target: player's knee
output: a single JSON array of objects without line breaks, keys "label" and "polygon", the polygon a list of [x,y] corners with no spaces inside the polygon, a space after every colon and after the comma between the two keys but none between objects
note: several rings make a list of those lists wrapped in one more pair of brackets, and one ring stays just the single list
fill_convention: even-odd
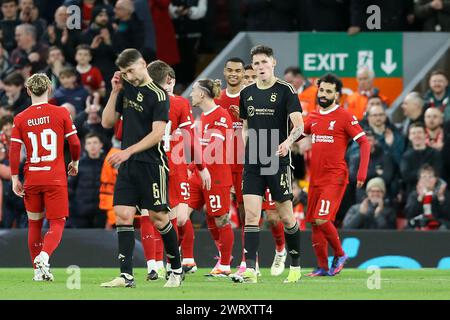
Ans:
[{"label": "player's knee", "polygon": [[217,227],[220,228],[221,228],[228,224],[229,222],[228,214],[226,214],[219,217],[215,217],[215,222]]},{"label": "player's knee", "polygon": [[154,225],[157,229],[161,229],[165,227],[169,222],[169,216],[167,213],[163,212],[152,212],[150,215],[150,219],[151,219]]}]

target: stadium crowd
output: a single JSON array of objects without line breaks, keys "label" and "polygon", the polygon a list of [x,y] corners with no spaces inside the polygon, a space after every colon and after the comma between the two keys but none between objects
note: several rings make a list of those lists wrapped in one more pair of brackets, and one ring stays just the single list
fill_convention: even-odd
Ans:
[{"label": "stadium crowd", "polygon": [[[114,223],[111,205],[114,171],[105,161],[107,155],[120,149],[120,128],[104,129],[101,124],[101,114],[111,88],[110,80],[117,69],[115,62],[118,53],[127,48],[135,48],[141,51],[147,61],[160,59],[175,67],[179,93],[195,78],[200,50],[214,46],[206,27],[212,16],[216,16],[215,26],[218,36],[231,37],[234,29],[233,20],[222,16],[221,12],[243,12],[237,24],[242,30],[257,31],[346,31],[351,34],[367,30],[362,22],[369,1],[279,1],[253,0],[240,1],[132,0],[105,1],[91,0],[42,1],[35,0],[1,0],[0,28],[0,180],[0,228],[26,227],[27,221],[23,200],[14,195],[11,188],[8,154],[13,118],[31,104],[24,86],[26,79],[35,72],[45,72],[53,83],[53,96],[50,102],[69,110],[76,126],[84,151],[79,167],[79,176],[68,179],[71,212],[67,227],[80,228],[112,228]],[[358,90],[350,96],[342,97],[340,105],[352,112],[365,129],[371,145],[371,155],[366,186],[362,189],[355,188],[359,157],[357,144],[350,145],[347,154],[350,182],[336,222],[344,229],[450,229],[450,195],[448,185],[450,178],[450,93],[447,73],[436,70],[429,76],[429,89],[425,92],[411,92],[405,98],[402,105],[405,120],[401,123],[392,123],[386,113],[390,105],[382,92],[373,86],[375,75],[372,70],[362,68],[357,73]],[[447,1],[435,0],[382,1],[370,1],[379,5],[383,11],[382,31],[450,31],[450,5]],[[302,227],[306,228],[304,221],[311,139],[304,139],[293,148],[294,170],[295,211]],[[306,116],[315,109],[317,88],[312,80],[304,77],[299,68],[294,66],[285,70],[282,77],[296,88]],[[81,29],[69,28],[72,18],[66,10],[70,5],[78,5],[81,10]],[[236,207],[231,211],[236,225],[238,221]]]}]

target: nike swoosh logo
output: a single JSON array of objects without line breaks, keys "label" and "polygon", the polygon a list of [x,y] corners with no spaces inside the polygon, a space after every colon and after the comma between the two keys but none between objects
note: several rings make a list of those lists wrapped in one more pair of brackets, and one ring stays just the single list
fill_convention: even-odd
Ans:
[{"label": "nike swoosh logo", "polygon": [[311,127],[312,126],[314,126],[318,123],[312,123]]},{"label": "nike swoosh logo", "polygon": [[212,209],[212,211],[213,213],[219,211],[221,209]]},{"label": "nike swoosh logo", "polygon": [[318,215],[320,216],[324,216],[330,214],[328,213],[320,213],[319,211]]}]

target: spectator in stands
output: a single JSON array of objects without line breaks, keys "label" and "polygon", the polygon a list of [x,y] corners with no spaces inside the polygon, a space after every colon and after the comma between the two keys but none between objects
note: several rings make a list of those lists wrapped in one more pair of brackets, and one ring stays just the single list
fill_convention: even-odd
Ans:
[{"label": "spectator in stands", "polygon": [[[7,74],[10,68],[10,62],[9,64],[8,54],[1,43],[0,41],[0,80],[4,78]],[[0,90],[4,88],[0,87]]]},{"label": "spectator in stands", "polygon": [[450,195],[445,181],[439,178],[434,168],[429,165],[424,165],[419,171],[419,178],[415,189],[409,194],[405,210],[405,215],[409,222],[410,227],[422,230],[450,229]]},{"label": "spectator in stands", "polygon": [[13,72],[6,77],[3,82],[5,94],[1,99],[4,100],[0,103],[3,105],[7,105],[10,110],[16,115],[27,108],[31,103],[30,99],[24,87],[25,80],[23,76],[18,72]]},{"label": "spectator in stands", "polygon": [[438,151],[442,150],[444,143],[443,117],[442,112],[437,108],[428,108],[425,112],[425,117],[424,115],[425,120],[426,132],[426,145]]},{"label": "spectator in stands", "polygon": [[111,36],[114,32],[110,21],[110,17],[112,14],[112,10],[110,6],[106,5],[98,5],[100,6],[95,6],[92,12],[92,20],[87,30],[82,35],[82,42],[89,45],[92,51],[93,59],[92,64],[100,69],[104,79],[106,79],[105,84],[108,92],[111,88],[110,80],[114,73],[117,68],[115,64],[116,55],[112,43]]},{"label": "spectator in stands", "polygon": [[3,17],[0,21],[0,29],[2,33],[2,45],[5,50],[10,53],[14,49],[16,48],[17,44],[15,38],[15,28],[20,24],[20,20],[18,18],[18,11],[17,0],[3,0],[1,4],[1,10]]},{"label": "spectator in stands", "polygon": [[152,15],[150,9],[150,3],[154,2],[154,0],[150,1],[146,0],[132,0],[134,4],[136,16],[142,25],[143,31],[143,38],[141,39],[142,45],[142,51],[143,56],[146,61],[150,62],[156,59],[156,42],[155,29]]},{"label": "spectator in stands", "polygon": [[103,4],[110,1],[98,0],[65,0],[63,4],[67,7],[68,7],[72,5],[78,6],[81,10],[82,18],[82,29],[85,30],[88,26],[92,18],[92,15],[93,9],[96,5]]},{"label": "spectator in stands", "polygon": [[170,0],[154,0],[149,2],[150,4],[150,8],[154,24],[156,40],[156,58],[163,61],[172,66],[180,63],[180,53],[178,47],[174,26],[169,14],[169,10]]},{"label": "spectator in stands", "polygon": [[90,46],[85,44],[80,44],[82,45],[77,46],[75,59],[77,63],[76,68],[81,77],[81,82],[91,95],[96,91],[101,96],[105,96],[105,83],[102,75],[100,71],[97,67],[91,65],[92,55],[91,51]]},{"label": "spectator in stands", "polygon": [[423,123],[413,123],[409,128],[409,139],[411,143],[411,147],[403,154],[400,166],[400,171],[406,193],[407,195],[416,188],[418,174],[419,170],[424,164],[430,164],[438,175],[442,170],[442,158],[440,152],[426,146],[426,132]]},{"label": "spectator in stands", "polygon": [[145,35],[143,24],[137,17],[135,13],[135,6],[133,1],[129,0],[118,0],[114,8],[115,16],[116,17],[115,30],[112,36],[112,42],[114,50],[118,54],[127,48],[134,48],[143,52]]},{"label": "spectator in stands", "polygon": [[13,119],[14,119],[12,115],[4,115],[4,116],[0,118],[0,141],[3,145],[6,150],[6,154],[4,155],[4,159],[8,160],[9,158],[9,150],[10,146],[11,138],[13,123]]},{"label": "spectator in stands", "polygon": [[88,133],[85,138],[85,152],[79,162],[79,170],[78,175],[69,177],[69,193],[71,201],[71,214],[67,224],[74,228],[105,228],[106,216],[104,212],[99,209],[99,199],[100,175],[104,159],[102,148],[103,146],[100,136],[94,133]]},{"label": "spectator in stands", "polygon": [[202,23],[208,8],[208,2],[205,0],[195,0],[191,1],[179,0],[173,0],[168,8],[174,24],[178,42],[178,47],[180,52],[181,58],[180,64],[175,66],[175,71],[177,75],[177,81],[180,85],[187,86],[194,80],[196,74],[198,49],[202,34]]},{"label": "spectator in stands", "polygon": [[292,66],[287,68],[284,72],[284,80],[294,86],[294,87],[298,93],[299,99],[301,103],[304,115],[316,110],[317,90],[318,90],[317,86],[313,85],[308,79],[304,77],[299,67]]},{"label": "spectator in stands", "polygon": [[30,24],[34,26],[36,30],[36,38],[38,42],[44,33],[47,26],[47,22],[43,19],[39,17],[39,10],[37,6],[35,6],[34,0],[19,0],[19,11],[20,9],[19,18],[22,24]]},{"label": "spectator in stands", "polygon": [[345,215],[343,223],[343,229],[395,229],[396,214],[392,207],[391,207],[385,197],[386,191],[385,183],[382,178],[377,177],[369,180],[367,184],[366,191],[367,196],[359,203],[353,205]]},{"label": "spectator in stands", "polygon": [[[378,177],[382,178],[386,186],[391,186],[395,176],[395,163],[391,154],[380,146],[376,137],[371,129],[366,129],[366,135],[371,147],[369,164],[367,174],[367,181],[373,178]],[[350,157],[348,167],[349,165],[349,176],[350,184],[356,184],[357,177],[360,157],[358,152],[354,156]],[[356,201],[358,202],[362,200],[365,195],[363,189],[356,189]],[[389,197],[393,196],[393,193],[388,193]],[[384,193],[386,196],[386,189]]]},{"label": "spectator in stands", "polygon": [[81,112],[74,118],[74,123],[77,129],[78,135],[83,144],[85,137],[88,133],[93,132],[100,136],[102,140],[106,142],[104,148],[105,152],[107,152],[111,146],[110,142],[114,131],[113,129],[105,129],[101,124],[101,114],[100,95],[97,93],[92,94],[86,100],[86,108]]},{"label": "spectator in stands", "polygon": [[380,94],[379,89],[374,87],[374,83],[375,75],[374,71],[366,67],[362,67],[358,69],[356,77],[357,77],[358,87],[357,91],[350,95],[347,99],[345,103],[345,107],[359,120],[363,119],[365,114],[368,100],[369,97],[376,96],[380,97],[383,102],[384,107],[387,108],[388,106],[388,99]]},{"label": "spectator in stands", "polygon": [[[301,30],[312,31],[348,31],[350,24],[350,16],[354,16],[358,14],[351,14],[353,9],[350,5],[350,1],[344,1],[328,0],[322,1],[310,0],[298,1],[303,4],[299,11],[299,19]],[[357,15],[353,20],[357,20],[353,25],[359,25],[359,18]]]},{"label": "spectator in stands", "polygon": [[448,121],[444,123],[443,131],[444,129],[444,144],[441,153],[443,157],[443,166],[444,170],[442,175],[441,175],[449,184],[450,182],[450,121]]},{"label": "spectator in stands", "polygon": [[432,72],[429,81],[429,85],[430,89],[426,93],[424,97],[425,103],[425,108],[436,107],[440,109],[444,114],[444,121],[450,121],[450,89],[447,75],[442,71],[437,70]]},{"label": "spectator in stands", "polygon": [[44,42],[51,46],[55,46],[61,48],[64,56],[65,56],[67,61],[73,64],[74,62],[75,50],[76,46],[80,43],[81,31],[75,28],[68,29],[67,24],[67,18],[68,20],[67,7],[65,6],[61,6],[57,8],[54,14],[54,22],[48,26],[43,36],[43,42]]},{"label": "spectator in stands", "polygon": [[418,122],[424,124],[424,102],[419,93],[417,92],[411,92],[406,95],[402,104],[403,113],[406,118],[402,124],[402,132],[404,136],[408,136],[409,130],[410,125]]},{"label": "spectator in stands", "polygon": [[57,46],[53,46],[49,48],[47,63],[49,65],[43,71],[50,79],[52,83],[52,89],[54,93],[57,88],[61,85],[59,79],[59,75],[63,68],[71,67],[69,66],[71,65],[65,62],[65,57],[61,49]]},{"label": "spectator in stands", "polygon": [[371,97],[368,101],[367,117],[368,127],[372,129],[380,147],[386,152],[390,153],[396,164],[398,166],[405,148],[405,139],[398,129],[392,125],[389,122],[381,100],[379,97]]},{"label": "spectator in stands", "polygon": [[294,27],[296,24],[296,0],[275,1],[259,0],[244,0],[246,23],[246,31],[295,31]]},{"label": "spectator in stands", "polygon": [[59,79],[61,86],[56,90],[53,98],[55,103],[58,105],[68,102],[75,106],[77,113],[81,112],[85,109],[85,105],[86,99],[89,94],[85,88],[77,82],[77,74],[75,70],[71,67],[63,68],[59,75]]},{"label": "spectator in stands", "polygon": [[36,32],[36,28],[29,24],[21,24],[16,27],[15,32],[15,36],[17,43],[17,48],[13,50],[11,54],[10,61],[13,64],[18,60],[23,57],[28,58],[32,65],[33,69],[33,73],[42,70],[47,66],[46,62],[48,53],[48,47],[38,42],[37,41]]},{"label": "spectator in stands", "polygon": [[415,14],[418,19],[422,20],[423,24],[423,31],[450,32],[450,2],[445,0],[416,0],[415,7]]},{"label": "spectator in stands", "polygon": [[14,211],[5,208],[5,202],[9,197],[10,194],[12,194],[12,190],[6,190],[7,187],[11,188],[11,171],[8,162],[7,158],[8,150],[3,142],[0,142],[0,227],[11,228],[14,224],[15,220],[17,220],[16,224],[20,227],[24,226],[24,217],[18,214],[16,215]]},{"label": "spectator in stands", "polygon": [[115,184],[117,179],[118,171],[117,167],[113,166],[109,163],[108,158],[114,154],[120,151],[121,142],[114,136],[112,139],[112,147],[107,154],[104,161],[102,168],[101,174],[100,197],[100,201],[99,208],[105,211],[107,218],[106,225],[106,229],[112,229],[116,223],[116,219],[114,210],[113,205],[113,197]]}]

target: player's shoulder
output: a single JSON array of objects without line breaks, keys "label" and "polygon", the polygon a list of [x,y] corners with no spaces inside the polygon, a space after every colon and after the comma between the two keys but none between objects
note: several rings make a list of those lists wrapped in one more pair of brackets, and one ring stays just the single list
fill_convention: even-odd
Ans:
[{"label": "player's shoulder", "polygon": [[240,96],[243,97],[251,94],[256,90],[257,90],[256,82],[254,83],[249,85],[243,88],[240,92]]},{"label": "player's shoulder", "polygon": [[343,107],[341,106],[339,106],[336,111],[337,115],[344,119],[355,121],[357,122],[358,120],[352,113]]},{"label": "player's shoulder", "polygon": [[168,100],[168,95],[166,91],[163,88],[153,81],[151,81],[151,82],[145,85],[145,87],[150,94],[153,95],[154,95],[158,102]]},{"label": "player's shoulder", "polygon": [[277,79],[275,85],[281,90],[283,90],[289,92],[293,94],[297,94],[297,92],[293,86],[289,83],[285,81],[278,78]]}]

